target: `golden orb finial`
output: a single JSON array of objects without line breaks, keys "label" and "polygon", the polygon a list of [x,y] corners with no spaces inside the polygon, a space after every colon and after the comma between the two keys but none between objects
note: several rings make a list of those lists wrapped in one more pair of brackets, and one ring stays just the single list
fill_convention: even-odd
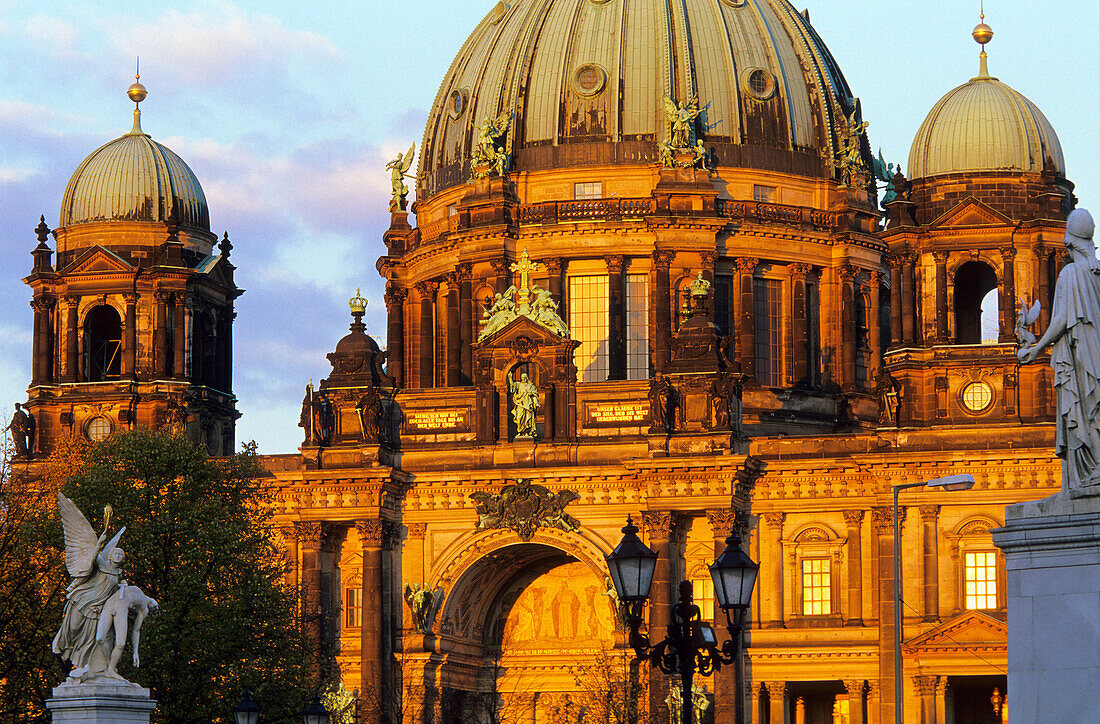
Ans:
[{"label": "golden orb finial", "polygon": [[991,40],[994,34],[992,29],[988,24],[981,22],[972,30],[972,36],[976,42],[983,46]]},{"label": "golden orb finial", "polygon": [[980,23],[976,25],[972,32],[972,38],[981,45],[980,62],[980,68],[979,73],[976,79],[988,79],[992,78],[988,72],[987,59],[987,55],[985,51],[985,45],[990,42],[993,37],[994,33],[991,27],[984,22],[984,3],[983,1],[980,14]]},{"label": "golden orb finial", "polygon": [[140,78],[140,58],[138,57],[135,75],[135,82],[127,89],[127,96],[137,105],[147,97],[147,89],[139,82]]}]

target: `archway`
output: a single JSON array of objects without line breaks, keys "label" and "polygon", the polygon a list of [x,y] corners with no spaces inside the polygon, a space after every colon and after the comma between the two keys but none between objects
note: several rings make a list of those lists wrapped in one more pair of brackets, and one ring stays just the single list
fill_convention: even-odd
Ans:
[{"label": "archway", "polygon": [[86,381],[96,382],[119,377],[121,373],[122,326],[120,316],[114,308],[108,305],[99,305],[89,311],[84,320],[84,365]]},{"label": "archway", "polygon": [[[999,328],[997,321],[998,309],[997,278],[993,269],[982,261],[970,261],[961,265],[954,274],[954,304],[956,344],[980,344],[987,341],[996,342]],[[986,326],[992,327],[987,331]]]},{"label": "archway", "polygon": [[[460,575],[445,601],[440,618],[440,652],[447,654],[444,662],[432,676],[438,690],[425,693],[436,702],[443,723],[532,721],[561,718],[596,696],[583,674],[595,666],[618,667],[624,658],[615,654],[617,640],[621,644],[614,601],[605,582],[592,565],[562,549],[543,542],[509,544],[483,555]],[[602,672],[614,680],[616,671]]]}]

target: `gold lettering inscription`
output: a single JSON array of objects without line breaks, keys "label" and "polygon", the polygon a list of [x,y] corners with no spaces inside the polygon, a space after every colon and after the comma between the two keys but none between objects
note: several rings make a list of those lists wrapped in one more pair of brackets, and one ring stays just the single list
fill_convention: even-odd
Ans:
[{"label": "gold lettering inscription", "polygon": [[608,403],[592,403],[586,406],[586,426],[636,426],[645,423],[648,418],[649,409],[646,402],[612,402]]},{"label": "gold lettering inscription", "polygon": [[443,409],[419,411],[411,411],[407,413],[406,422],[406,428],[411,431],[416,430],[432,431],[464,429],[468,429],[468,408],[452,408],[450,409]]}]

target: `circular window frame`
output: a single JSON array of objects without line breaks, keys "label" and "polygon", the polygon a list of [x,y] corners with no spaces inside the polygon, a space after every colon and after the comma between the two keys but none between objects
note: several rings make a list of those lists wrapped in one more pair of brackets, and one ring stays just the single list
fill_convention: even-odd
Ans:
[{"label": "circular window frame", "polygon": [[[86,439],[93,443],[101,442],[114,433],[114,427],[110,419],[103,415],[95,415],[87,420],[84,424],[83,432]],[[93,425],[98,421],[102,421],[106,427],[106,433],[99,437],[94,436],[92,430]]]},{"label": "circular window frame", "polygon": [[[982,415],[988,413],[993,407],[996,401],[996,393],[992,386],[987,382],[983,380],[973,380],[964,385],[958,392],[958,401],[960,406],[967,414],[974,415]],[[988,400],[985,406],[978,408],[971,407],[966,400],[967,391],[978,386],[984,387],[988,395]]]},{"label": "circular window frame", "polygon": [[[607,71],[600,65],[596,63],[585,63],[578,67],[573,74],[571,85],[576,93],[585,98],[592,98],[597,96],[603,92],[607,84]],[[593,87],[586,89],[582,86],[580,80],[582,75],[589,71],[595,71],[597,74],[598,81]]]},{"label": "circular window frame", "polygon": [[[447,110],[449,117],[453,120],[457,120],[464,115],[468,107],[468,93],[465,89],[457,88],[451,91],[447,97]],[[461,101],[461,107],[457,112],[454,108],[454,98],[457,96]]]},{"label": "circular window frame", "polygon": [[[751,98],[758,101],[766,101],[775,97],[777,90],[777,81],[774,74],[766,69],[757,67],[747,69],[742,73],[740,85],[743,91]],[[767,88],[763,91],[758,91],[753,88],[753,77],[761,77],[757,74],[762,74],[767,80]]]},{"label": "circular window frame", "polygon": [[721,0],[724,4],[731,7],[738,8],[744,7],[747,3],[747,0]]}]

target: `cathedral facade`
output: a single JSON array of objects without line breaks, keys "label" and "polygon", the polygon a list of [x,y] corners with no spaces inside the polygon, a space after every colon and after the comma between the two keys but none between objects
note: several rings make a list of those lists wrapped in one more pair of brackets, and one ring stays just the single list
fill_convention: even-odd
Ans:
[{"label": "cathedral facade", "polygon": [[[474,30],[444,77],[424,133],[411,207],[397,159],[389,228],[376,267],[386,282],[386,350],[364,332],[362,299],[353,299],[351,329],[328,357],[333,372],[303,399],[301,450],[262,459],[276,493],[280,529],[306,626],[361,698],[363,722],[577,721],[600,667],[631,672],[626,637],[604,562],[630,515],[659,559],[646,617],[651,638],[666,630],[679,581],[689,580],[704,616],[725,631],[706,567],[737,531],[761,569],[746,629],[742,688],[729,667],[702,679],[714,723],[732,723],[738,704],[751,722],[888,722],[900,705],[911,722],[1001,722],[1006,684],[1005,567],[988,531],[1002,525],[1005,505],[1048,495],[1059,488],[1049,367],[1015,361],[1035,299],[1045,329],[1072,194],[1056,134],[1039,109],[987,71],[988,26],[974,30],[982,49],[979,74],[942,97],[913,141],[907,176],[872,157],[859,102],[808,17],[784,0],[689,2],[600,0],[500,3]],[[201,186],[179,158],[143,134],[135,130],[88,156],[66,189],[54,262],[44,223],[34,255],[34,372],[28,404],[39,431],[29,456],[44,455],[64,435],[100,436],[129,425],[180,425],[216,455],[232,449],[231,333],[235,295],[228,239],[211,236]],[[969,472],[977,484],[962,494],[917,487],[901,497],[902,580],[894,581],[894,487]],[[669,721],[669,682],[655,670],[634,666],[650,721]],[[901,638],[902,688],[894,687],[894,637]],[[892,621],[895,583],[905,600],[900,632]],[[173,181],[138,189],[133,178]]]}]

